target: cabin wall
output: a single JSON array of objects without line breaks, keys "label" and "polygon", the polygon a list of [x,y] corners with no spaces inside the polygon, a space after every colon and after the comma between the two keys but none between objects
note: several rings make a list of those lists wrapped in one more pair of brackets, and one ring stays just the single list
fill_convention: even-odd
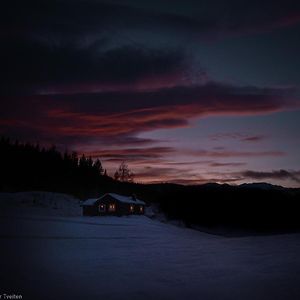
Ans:
[{"label": "cabin wall", "polygon": [[[145,211],[145,206],[140,204],[136,204],[138,205],[135,205],[135,208],[134,213],[139,215],[143,215]],[[140,209],[142,206],[142,210]]]},{"label": "cabin wall", "polygon": [[[133,215],[140,215],[144,214],[145,209],[144,205],[127,203],[121,202],[115,199],[109,195],[108,195],[103,198],[102,199],[97,201],[93,206],[83,206],[83,215],[93,216],[97,215],[101,216],[108,215],[113,215],[118,216],[135,214]],[[104,212],[99,211],[99,205],[101,205],[102,204],[106,206],[106,211]],[[116,208],[115,211],[109,211],[108,208],[110,204],[114,204]],[[134,207],[133,211],[129,210],[131,205],[135,206]],[[140,209],[141,205],[143,207],[142,212]]]},{"label": "cabin wall", "polygon": [[83,206],[83,215],[86,216],[93,216],[98,215],[97,207],[93,206]]}]

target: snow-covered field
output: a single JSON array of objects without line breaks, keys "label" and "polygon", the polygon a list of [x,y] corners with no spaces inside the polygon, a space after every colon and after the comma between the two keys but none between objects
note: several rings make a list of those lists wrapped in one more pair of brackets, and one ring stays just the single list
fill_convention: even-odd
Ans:
[{"label": "snow-covered field", "polygon": [[[300,299],[300,234],[229,238],[211,235],[159,222],[143,216],[117,217],[82,217],[77,199],[58,194],[52,194],[36,196],[36,202],[31,202],[29,193],[22,198],[20,195],[0,194],[0,235],[1,247],[0,294],[21,294],[24,299],[180,299],[252,299],[283,299]],[[8,206],[7,197],[14,199]],[[72,213],[68,211],[67,206],[71,209]]]}]

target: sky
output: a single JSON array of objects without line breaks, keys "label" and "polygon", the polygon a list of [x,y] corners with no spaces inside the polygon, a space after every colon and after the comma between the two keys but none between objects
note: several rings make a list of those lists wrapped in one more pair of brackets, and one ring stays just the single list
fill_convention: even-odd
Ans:
[{"label": "sky", "polygon": [[61,150],[75,151],[100,159],[111,176],[120,163],[125,161],[135,174],[135,182],[168,182],[186,184],[199,184],[209,182],[237,184],[252,182],[268,182],[290,187],[300,187],[300,58],[300,2],[291,0],[280,1],[268,0],[253,1],[224,0],[155,0],[149,1],[127,0],[86,0],[10,1],[1,3],[0,20],[0,102],[0,134],[15,139],[48,145],[54,144]]}]

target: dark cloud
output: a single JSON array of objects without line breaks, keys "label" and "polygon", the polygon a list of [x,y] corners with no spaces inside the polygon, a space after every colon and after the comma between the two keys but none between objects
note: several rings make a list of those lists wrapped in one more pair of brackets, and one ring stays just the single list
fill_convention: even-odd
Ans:
[{"label": "dark cloud", "polygon": [[242,141],[251,142],[257,142],[265,139],[265,136],[261,135],[254,135],[252,136],[248,136],[241,139]]},{"label": "dark cloud", "polygon": [[185,179],[181,178],[173,179],[166,181],[169,183],[179,184],[188,185],[197,185],[209,183],[217,183],[222,184],[235,183],[239,181],[239,179],[237,178],[225,178],[217,177],[201,176],[197,176],[199,177],[189,179]]},{"label": "dark cloud", "polygon": [[214,177],[206,174],[204,175],[199,174],[195,174],[189,169],[181,169],[179,170],[176,168],[159,167],[153,168],[150,167],[136,173],[136,177],[141,182],[145,181],[146,182],[154,183],[161,182],[165,182],[177,184],[192,185],[204,184],[206,183],[213,182],[224,183],[235,182],[239,181],[239,178],[233,176],[225,178],[222,178],[223,174],[216,174],[219,175]]},{"label": "dark cloud", "polygon": [[229,162],[223,163],[217,162],[213,162],[208,165],[211,167],[234,167],[243,166],[247,164],[248,163],[242,162]]},{"label": "dark cloud", "polygon": [[[295,171],[279,170],[268,172],[264,172],[248,170],[243,172],[232,172],[226,173],[222,172],[215,172],[212,174],[196,174],[192,172],[188,168],[184,169],[179,172],[177,168],[161,168],[148,168],[143,171],[139,173],[141,180],[157,182],[161,181],[163,177],[165,182],[181,184],[186,184],[191,185],[196,184],[200,184],[212,182],[225,183],[236,183],[249,182],[249,180],[259,180],[257,181],[266,180],[281,180],[285,181],[290,180],[299,183],[300,181],[300,171]],[[182,176],[178,175],[181,174]]]},{"label": "dark cloud", "polygon": [[132,148],[114,149],[100,150],[92,152],[83,151],[88,155],[94,158],[101,158],[105,160],[109,159],[109,160],[113,159],[123,161],[137,161],[149,159],[160,159],[163,155],[172,153],[176,150],[170,147],[149,147],[147,148]]},{"label": "dark cloud", "polygon": [[212,150],[206,150],[200,149],[202,150],[187,150],[186,153],[193,156],[204,157],[219,158],[240,157],[266,157],[271,156],[269,157],[275,156],[273,157],[281,156],[285,155],[285,153],[281,151],[245,151],[225,150],[214,151]]},{"label": "dark cloud", "polygon": [[[184,169],[179,172],[177,168],[147,168],[142,172],[138,173],[141,179],[148,181],[152,181],[156,182],[160,180],[161,177],[165,179],[164,181],[171,183],[184,184],[201,184],[210,182],[227,183],[233,182],[239,183],[247,181],[249,182],[249,179],[261,181],[262,180],[290,180],[299,183],[300,181],[300,171],[295,171],[279,170],[268,172],[264,172],[248,170],[243,172],[232,172],[226,173],[214,172],[213,175],[206,174],[204,175],[198,174],[194,174],[188,168]],[[179,173],[183,176],[178,176]]]},{"label": "dark cloud", "polygon": [[[220,34],[228,32],[246,32],[258,30],[266,30],[278,27],[299,23],[300,9],[299,1],[294,0],[278,1],[265,0],[261,1],[256,0],[247,2],[236,0],[224,1],[220,0],[206,1],[197,1],[193,0],[185,1],[183,6],[182,1],[172,1],[172,5],[167,1],[153,1],[145,3],[141,1],[95,1],[91,0],[83,1],[58,0],[50,1],[13,1],[8,2],[2,11],[2,21],[10,32],[29,33],[42,36],[46,34],[51,37],[59,37],[63,35],[72,38],[79,36],[92,39],[94,35],[113,35],[117,36],[127,31],[142,31],[148,34],[152,31],[165,34],[173,32],[183,35],[193,35],[198,36],[210,34]],[[134,39],[134,35],[129,35],[130,39]],[[124,35],[124,39],[129,36]]]},{"label": "dark cloud", "polygon": [[0,50],[0,59],[1,69],[0,76],[2,89],[0,91],[5,94],[33,94],[39,92],[47,93],[62,92],[72,93],[85,91],[91,92],[119,87],[123,85],[129,86],[138,83],[142,84],[146,81],[147,85],[158,84],[163,81],[174,80],[183,80],[186,70],[184,54],[178,50],[159,49],[128,46],[102,50],[102,41],[85,47],[76,47],[72,44],[49,45],[35,40],[21,39],[13,39],[4,42]]},{"label": "dark cloud", "polygon": [[[179,170],[176,166],[172,167],[163,165],[157,165],[154,167],[148,166],[138,170],[136,173],[136,178],[141,182],[149,182],[153,183],[158,182],[165,182],[181,184],[188,184],[208,182],[200,175],[195,173],[191,168],[187,167],[181,167]],[[190,178],[187,180],[182,178]]]},{"label": "dark cloud", "polygon": [[256,142],[264,140],[267,138],[265,135],[257,134],[251,134],[236,132],[237,133],[232,132],[234,133],[220,133],[214,134],[209,136],[211,140],[219,141],[226,139],[238,140],[242,142]]},{"label": "dark cloud", "polygon": [[[37,95],[33,96],[6,96],[0,116],[1,120],[0,125],[2,132],[9,134],[14,131],[19,131],[20,134],[32,131],[37,132],[34,136],[43,138],[45,136],[63,140],[76,138],[76,142],[101,139],[105,141],[114,140],[119,142],[131,140],[133,143],[137,134],[147,131],[151,131],[156,129],[185,127],[189,126],[192,119],[215,115],[243,115],[264,114],[291,108],[298,104],[292,90],[286,89],[264,89],[253,87],[238,87],[216,83],[209,83],[201,86],[185,86],[149,91],[141,91],[137,90],[127,91],[103,92],[84,94]],[[222,151],[211,153],[200,151],[197,155],[205,155],[228,156],[231,154]],[[24,113],[30,106],[30,114]],[[141,140],[135,139],[138,144]]]},{"label": "dark cloud", "polygon": [[300,2],[291,0],[280,2],[267,0],[244,3],[234,0],[224,2],[219,0],[203,2],[185,1],[183,10],[182,2],[175,2],[170,5],[166,2],[144,4],[134,1],[70,1],[66,0],[56,1],[15,1],[3,3],[0,15],[1,28],[0,32],[1,42],[0,58],[1,68],[1,82],[8,92],[25,91],[29,92],[38,88],[46,90],[66,88],[75,91],[78,84],[86,89],[101,88],[103,84],[130,83],[138,81],[144,78],[164,77],[166,82],[175,72],[180,77],[192,70],[192,61],[190,67],[186,66],[186,56],[183,50],[178,50],[171,41],[173,38],[182,49],[186,48],[186,43],[182,39],[190,40],[191,34],[196,37],[222,35],[229,32],[246,32],[259,29],[266,30],[271,28],[289,25],[300,21]]},{"label": "dark cloud", "polygon": [[254,171],[248,170],[241,173],[241,175],[247,178],[249,178],[257,180],[274,179],[283,180],[291,180],[295,182],[300,183],[300,171],[289,171],[281,169],[282,170],[277,170],[269,172],[259,171]]}]

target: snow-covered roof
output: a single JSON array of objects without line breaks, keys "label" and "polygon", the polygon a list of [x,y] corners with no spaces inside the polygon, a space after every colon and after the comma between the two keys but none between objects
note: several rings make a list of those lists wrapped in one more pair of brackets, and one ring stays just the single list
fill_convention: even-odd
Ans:
[{"label": "snow-covered roof", "polygon": [[[145,205],[145,202],[142,201],[136,198],[134,198],[130,196],[125,196],[113,193],[111,193],[107,194],[121,202],[128,203],[140,204]],[[100,199],[105,196],[105,195],[100,198]]]},{"label": "snow-covered roof", "polygon": [[84,201],[82,205],[85,206],[89,206],[94,205],[96,201],[100,200],[106,196],[108,195],[117,200],[121,202],[126,203],[136,204],[145,205],[145,202],[140,200],[136,198],[134,198],[130,196],[125,196],[114,193],[108,193],[98,198],[88,199],[85,201]]},{"label": "snow-covered roof", "polygon": [[92,199],[88,199],[84,201],[81,205],[84,206],[90,206],[94,204],[98,199],[99,201],[99,198],[90,198]]}]

